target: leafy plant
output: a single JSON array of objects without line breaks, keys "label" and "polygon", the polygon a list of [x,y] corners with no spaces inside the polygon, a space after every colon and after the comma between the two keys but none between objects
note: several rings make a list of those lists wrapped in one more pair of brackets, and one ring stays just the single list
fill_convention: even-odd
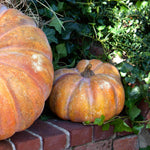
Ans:
[{"label": "leafy plant", "polygon": [[[63,1],[59,0],[56,1],[52,0],[50,2],[35,0],[34,2],[42,19],[40,26],[46,34],[51,45],[53,52],[54,59],[53,62],[55,69],[67,67],[74,67],[80,59],[91,59],[95,58],[110,62],[116,65],[120,72],[125,90],[126,96],[125,108],[121,115],[122,116],[126,116],[132,121],[133,129],[137,134],[142,127],[144,122],[148,123],[147,126],[149,129],[149,121],[143,121],[143,117],[141,115],[141,111],[138,107],[139,102],[143,99],[150,104],[149,98],[150,96],[150,48],[150,2],[145,0],[144,1],[124,0],[120,1],[116,0],[67,0]],[[119,119],[113,120],[113,124],[122,124],[126,130],[125,124]],[[93,51],[96,46],[96,53]],[[107,128],[109,125],[104,124]]]}]

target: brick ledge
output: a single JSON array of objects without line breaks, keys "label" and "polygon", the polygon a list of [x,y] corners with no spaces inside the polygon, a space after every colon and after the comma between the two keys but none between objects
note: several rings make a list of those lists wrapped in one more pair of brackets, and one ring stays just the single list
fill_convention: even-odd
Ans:
[{"label": "brick ledge", "polygon": [[[34,123],[31,127],[24,131],[20,132],[17,133],[10,138],[6,140],[0,141],[0,150],[113,150],[125,150],[129,149],[133,150],[137,150],[139,149],[139,145],[138,136],[130,133],[124,133],[123,136],[121,134],[117,134],[113,133],[113,127],[111,127],[109,131],[102,131],[101,127],[99,126],[84,126],[83,124],[79,123],[74,123],[69,121],[65,121],[58,119],[51,119],[47,121],[42,121],[39,119],[34,122]],[[122,146],[124,146],[124,149],[122,149]],[[135,143],[133,144],[130,143]]]}]

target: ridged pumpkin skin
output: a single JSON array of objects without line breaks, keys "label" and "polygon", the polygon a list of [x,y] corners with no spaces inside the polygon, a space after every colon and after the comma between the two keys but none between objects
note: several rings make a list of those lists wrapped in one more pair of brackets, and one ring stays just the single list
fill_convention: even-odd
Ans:
[{"label": "ridged pumpkin skin", "polygon": [[0,4],[0,140],[5,139],[11,136],[16,132],[24,130],[30,126],[40,115],[43,109],[45,102],[49,95],[52,87],[54,72],[52,62],[52,53],[49,44],[45,35],[36,25],[32,19],[17,10],[13,9],[8,9],[3,5]]},{"label": "ridged pumpkin skin", "polygon": [[[82,60],[77,64],[76,68],[68,69],[61,69],[57,70],[54,74],[54,84],[50,96],[49,102],[51,110],[59,117],[65,120],[70,120],[74,122],[79,122],[88,121],[93,122],[96,118],[100,118],[103,114],[105,117],[105,121],[120,113],[124,107],[124,103],[125,99],[124,90],[122,84],[120,80],[120,76],[118,70],[112,65],[108,63],[104,63],[99,60],[94,59],[92,60]],[[95,74],[88,77],[82,76],[85,69],[90,63],[92,66],[91,70]]]}]

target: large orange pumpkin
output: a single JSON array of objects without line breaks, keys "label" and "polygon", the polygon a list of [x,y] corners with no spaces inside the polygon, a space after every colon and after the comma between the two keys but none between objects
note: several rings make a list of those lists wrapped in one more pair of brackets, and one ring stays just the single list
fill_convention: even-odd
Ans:
[{"label": "large orange pumpkin", "polygon": [[15,9],[8,9],[3,5],[0,4],[0,140],[5,139],[11,136],[16,132],[21,131],[27,128],[38,118],[42,111],[46,100],[50,93],[53,81],[54,72],[52,62],[52,53],[49,44],[45,35],[36,25],[32,19]]},{"label": "large orange pumpkin", "polygon": [[75,122],[79,122],[88,121],[93,122],[96,118],[100,118],[103,114],[105,117],[105,121],[120,113],[123,108],[125,99],[124,90],[122,84],[120,80],[120,76],[118,70],[112,65],[108,63],[104,63],[99,60],[94,59],[92,60],[82,60],[77,64],[76,68],[68,69],[60,69],[55,72],[54,77],[54,84],[50,96],[49,102],[51,110],[59,117],[65,120],[70,120]]}]

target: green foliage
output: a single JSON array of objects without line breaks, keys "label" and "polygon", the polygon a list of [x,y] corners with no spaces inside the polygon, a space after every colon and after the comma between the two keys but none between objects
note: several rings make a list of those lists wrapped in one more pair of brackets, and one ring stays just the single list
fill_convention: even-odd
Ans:
[{"label": "green foliage", "polygon": [[128,132],[132,132],[132,130],[122,119],[118,118],[119,119],[116,119],[109,124],[114,125],[114,132],[121,132],[125,131]]},{"label": "green foliage", "polygon": [[105,116],[103,114],[100,118],[96,118],[93,124],[95,125],[99,125],[100,127],[104,122]]},{"label": "green foliage", "polygon": [[[79,60],[84,59],[91,59],[95,58],[104,61],[108,61],[115,64],[120,73],[125,90],[126,98],[125,107],[122,113],[128,116],[132,121],[133,129],[137,134],[142,127],[143,126],[136,121],[142,121],[140,110],[137,106],[142,98],[150,104],[149,98],[150,96],[150,35],[150,2],[145,0],[144,1],[124,0],[121,1],[117,0],[67,0],[63,1],[59,0],[53,0],[49,1],[34,1],[37,7],[42,20],[41,27],[47,36],[52,48],[54,57],[53,62],[55,69],[66,67],[74,67]],[[119,129],[115,128],[116,131],[130,130],[125,123],[120,120],[122,119],[116,119],[116,123],[114,120],[112,123],[115,127],[120,124]],[[99,55],[95,55],[91,50],[93,45],[100,46],[104,50]],[[103,118],[95,120],[95,124],[102,125],[103,129],[108,129],[110,124],[103,124]],[[149,129],[149,124],[147,126]]]},{"label": "green foliage", "polygon": [[150,150],[150,146],[145,147],[147,148],[141,148],[138,150]]}]

